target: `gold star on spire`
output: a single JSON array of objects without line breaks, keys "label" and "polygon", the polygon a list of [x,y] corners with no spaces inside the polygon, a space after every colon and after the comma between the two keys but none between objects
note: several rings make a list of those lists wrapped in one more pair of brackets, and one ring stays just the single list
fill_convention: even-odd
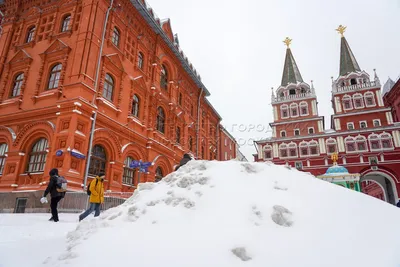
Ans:
[{"label": "gold star on spire", "polygon": [[336,29],[337,32],[341,34],[342,37],[344,37],[344,32],[345,32],[347,27],[342,25],[338,25],[340,26]]},{"label": "gold star on spire", "polygon": [[293,40],[288,37],[285,37],[287,38],[283,41],[287,47],[288,49],[290,45],[292,41]]}]

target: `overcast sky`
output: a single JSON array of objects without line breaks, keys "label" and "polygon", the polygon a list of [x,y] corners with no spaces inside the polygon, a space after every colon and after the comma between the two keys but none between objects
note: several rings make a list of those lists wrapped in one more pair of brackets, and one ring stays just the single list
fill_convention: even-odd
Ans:
[{"label": "overcast sky", "polygon": [[[331,93],[331,76],[337,78],[339,69],[340,36],[335,30],[340,23],[348,27],[345,35],[362,70],[366,71],[372,76],[375,67],[383,84],[390,76],[393,80],[400,75],[400,0],[301,0],[240,0],[147,0],[161,19],[170,18],[174,33],[178,33],[181,47],[201,76],[203,82],[211,93],[209,99],[223,118],[223,124],[241,144],[241,150],[249,161],[253,161],[252,155],[255,151],[252,140],[264,138],[272,135],[267,129],[268,125],[273,119],[271,103],[271,87],[277,88],[280,84],[286,48],[282,42],[287,35],[293,39],[291,48],[303,78],[308,83],[313,79],[318,99],[319,114],[325,116],[325,128],[330,128],[330,116],[333,112],[330,101]],[[253,124],[256,129],[251,130]]]}]

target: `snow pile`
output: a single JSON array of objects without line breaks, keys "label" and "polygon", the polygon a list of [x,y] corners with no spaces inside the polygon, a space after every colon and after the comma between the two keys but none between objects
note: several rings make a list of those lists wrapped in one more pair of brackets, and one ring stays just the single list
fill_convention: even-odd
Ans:
[{"label": "snow pile", "polygon": [[68,234],[66,251],[45,261],[44,266],[63,266],[84,267],[88,266],[193,267],[234,267],[238,266],[255,267],[307,267],[352,266],[390,267],[400,266],[400,210],[396,207],[362,194],[319,180],[308,174],[284,167],[265,163],[221,162],[192,161],[157,184],[149,183],[141,185],[133,197],[120,206],[105,212],[98,218],[82,221],[75,230]]}]

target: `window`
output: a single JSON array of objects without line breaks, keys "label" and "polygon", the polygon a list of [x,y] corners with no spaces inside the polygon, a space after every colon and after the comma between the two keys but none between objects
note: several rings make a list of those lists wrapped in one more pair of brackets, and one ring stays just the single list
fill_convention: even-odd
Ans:
[{"label": "window", "polygon": [[354,123],[353,122],[349,122],[348,124],[347,122],[347,129],[350,130],[354,130]]},{"label": "window", "polygon": [[228,160],[228,155],[226,151],[225,153],[224,157],[225,155],[225,160]]},{"label": "window", "polygon": [[300,102],[300,108],[302,117],[303,116],[308,115],[308,104],[306,102],[302,102],[301,104]]},{"label": "window", "polygon": [[161,88],[167,90],[168,80],[168,73],[166,68],[163,64],[161,67],[160,85]]},{"label": "window", "polygon": [[24,73],[20,73],[15,76],[13,83],[12,91],[11,92],[10,97],[14,97],[19,96],[21,92],[21,88],[23,83],[24,77]]},{"label": "window", "polygon": [[294,131],[294,135],[296,136],[300,136],[300,131],[301,130],[297,129],[295,130]]},{"label": "window", "polygon": [[159,132],[164,133],[165,133],[165,114],[164,110],[160,107],[158,107],[157,111],[156,128]]},{"label": "window", "polygon": [[369,136],[369,139],[371,150],[379,150],[381,148],[380,143],[379,136],[374,134]]},{"label": "window", "polygon": [[345,140],[346,145],[346,149],[348,152],[352,152],[356,151],[355,141],[354,138],[350,137],[347,137]]},{"label": "window", "polygon": [[377,157],[370,157],[368,158],[369,160],[370,165],[377,165],[378,164],[378,160]]},{"label": "window", "polygon": [[345,96],[344,96],[342,100],[343,104],[344,110],[349,110],[353,108],[351,98],[351,97],[347,95]]},{"label": "window", "polygon": [[375,101],[374,94],[371,92],[367,92],[364,94],[365,102],[367,107],[375,106]]},{"label": "window", "polygon": [[311,127],[309,128],[308,129],[308,133],[310,134],[314,134],[314,129],[315,128]]},{"label": "window", "polygon": [[181,107],[182,103],[182,93],[179,93],[178,99],[178,103]]},{"label": "window", "polygon": [[356,85],[357,83],[356,78],[355,80],[354,78],[350,80],[350,84],[352,85]]},{"label": "window", "polygon": [[113,101],[114,82],[114,80],[111,75],[107,73],[105,76],[105,79],[103,89],[103,97],[108,100],[111,101]]},{"label": "window", "polygon": [[271,146],[268,146],[264,147],[264,159],[272,159],[272,148]]},{"label": "window", "polygon": [[55,65],[51,68],[48,84],[48,85],[47,89],[49,90],[58,88],[59,84],[60,77],[62,68],[62,64],[59,63]]},{"label": "window", "polygon": [[124,163],[124,170],[122,183],[125,184],[130,185],[134,185],[134,183],[135,169],[131,168],[130,167],[131,164],[133,160],[133,158],[128,156],[125,160]]},{"label": "window", "polygon": [[193,140],[191,136],[189,136],[188,146],[190,151],[194,150],[193,149]]},{"label": "window", "polygon": [[287,105],[283,105],[279,108],[281,109],[281,117],[284,118],[288,118],[288,107]]},{"label": "window", "polygon": [[360,124],[360,128],[363,129],[367,128],[367,124],[366,121],[361,121]]},{"label": "window", "polygon": [[291,116],[296,117],[298,116],[298,105],[296,103],[292,103],[290,106],[291,114]]},{"label": "window", "polygon": [[281,144],[279,147],[280,153],[280,157],[287,157],[287,145],[285,144]]},{"label": "window", "polygon": [[181,140],[181,131],[180,127],[176,127],[176,143],[179,144],[180,144]]},{"label": "window", "polygon": [[299,170],[303,169],[303,165],[302,162],[295,162],[295,168]]},{"label": "window", "polygon": [[366,139],[363,137],[360,136],[356,138],[357,150],[360,151],[367,151],[367,146]]},{"label": "window", "polygon": [[48,143],[47,139],[43,138],[40,138],[39,140],[35,142],[29,154],[29,158],[28,162],[27,171],[28,173],[35,172],[43,172],[45,166],[47,155],[47,149]]},{"label": "window", "polygon": [[105,150],[103,146],[99,145],[95,145],[92,150],[91,159],[90,158],[89,175],[91,176],[95,176],[99,174],[100,172],[104,172],[105,174],[106,167],[106,163],[107,159]]},{"label": "window", "polygon": [[155,181],[156,183],[162,180],[163,176],[164,178],[163,172],[161,168],[162,167],[157,167],[155,173]]},{"label": "window", "polygon": [[144,66],[144,57],[143,53],[139,52],[138,55],[138,60],[137,64],[139,69],[143,70]]},{"label": "window", "polygon": [[8,145],[4,143],[0,144],[0,175],[2,174],[4,169],[6,157],[6,154],[8,150]]},{"label": "window", "polygon": [[308,144],[305,142],[301,142],[299,146],[300,150],[300,156],[308,156]]},{"label": "window", "polygon": [[375,119],[377,120],[373,120],[373,123],[374,127],[380,127],[381,125],[381,123],[379,119]]},{"label": "window", "polygon": [[229,145],[230,150],[232,150],[232,140],[231,142],[230,140]]},{"label": "window", "polygon": [[35,26],[32,26],[29,28],[28,29],[26,37],[26,43],[29,43],[33,41],[35,33]]},{"label": "window", "polygon": [[120,31],[115,27],[114,27],[112,35],[112,42],[115,46],[119,47],[120,39]]},{"label": "window", "polygon": [[139,117],[139,106],[140,100],[139,102],[139,98],[136,94],[133,96],[132,105],[132,109],[131,114],[136,117]]},{"label": "window", "polygon": [[281,136],[282,137],[286,137],[286,131],[282,131],[280,132]]},{"label": "window", "polygon": [[318,143],[314,141],[312,141],[311,143],[310,141],[309,147],[310,151],[310,155],[316,155],[320,154],[318,152]]},{"label": "window", "polygon": [[393,147],[392,138],[390,134],[384,133],[380,135],[382,146],[383,149],[392,149]]},{"label": "window", "polygon": [[331,138],[326,141],[326,143],[328,154],[331,154],[336,152],[337,145],[335,139]]},{"label": "window", "polygon": [[295,95],[296,94],[296,90],[294,89],[290,89],[289,91],[289,95]]},{"label": "window", "polygon": [[224,141],[226,147],[228,145],[228,141],[226,137],[225,139],[225,143]]},{"label": "window", "polygon": [[290,157],[297,157],[297,145],[292,143],[293,144],[289,144],[288,149],[289,149],[289,153]]},{"label": "window", "polygon": [[62,22],[61,27],[61,32],[65,32],[69,30],[70,26],[71,17],[69,14],[65,16]]},{"label": "window", "polygon": [[364,107],[363,98],[364,97],[360,94],[358,93],[353,95],[354,104],[355,108],[360,108]]},{"label": "window", "polygon": [[204,145],[202,145],[201,150],[201,158],[204,159],[205,159],[205,149]]}]

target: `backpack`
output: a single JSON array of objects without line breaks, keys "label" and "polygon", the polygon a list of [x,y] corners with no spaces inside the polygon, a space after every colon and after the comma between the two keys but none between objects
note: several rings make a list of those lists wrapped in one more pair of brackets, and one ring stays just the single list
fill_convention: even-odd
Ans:
[{"label": "backpack", "polygon": [[67,180],[62,176],[57,176],[56,184],[56,188],[57,192],[66,192],[67,190]]},{"label": "backpack", "polygon": [[[87,193],[90,197],[91,194],[90,187],[91,182],[90,182],[87,188]],[[96,182],[95,187],[97,187],[98,181],[98,179],[96,179]]]}]

